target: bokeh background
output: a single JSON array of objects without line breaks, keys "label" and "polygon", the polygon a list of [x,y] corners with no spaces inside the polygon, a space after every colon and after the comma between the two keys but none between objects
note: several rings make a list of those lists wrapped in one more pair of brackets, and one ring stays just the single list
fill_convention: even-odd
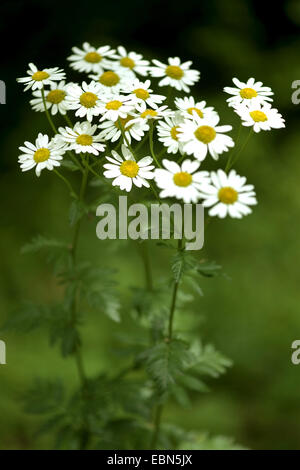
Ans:
[{"label": "bokeh background", "polygon": [[[67,219],[68,197],[62,184],[45,171],[39,180],[31,171],[22,175],[17,164],[18,148],[25,140],[34,140],[38,131],[49,131],[44,115],[31,112],[28,102],[30,92],[23,93],[22,86],[16,84],[15,77],[24,76],[30,61],[43,67],[52,66],[67,67],[65,60],[74,44],[79,46],[86,40],[96,45],[123,45],[130,50],[140,51],[148,58],[164,59],[175,55],[192,60],[203,76],[192,92],[218,109],[224,123],[238,124],[238,120],[227,107],[222,89],[236,76],[243,80],[253,76],[274,89],[275,105],[286,118],[287,129],[258,135],[253,138],[236,169],[256,185],[259,202],[252,215],[240,221],[215,221],[206,233],[205,253],[224,267],[227,277],[203,280],[204,297],[195,307],[195,314],[203,317],[199,334],[207,341],[211,341],[235,363],[223,378],[212,383],[212,393],[194,397],[192,406],[183,410],[171,402],[164,416],[188,429],[206,430],[210,433],[233,436],[240,444],[253,449],[300,449],[300,366],[291,365],[291,342],[300,337],[300,296],[299,292],[300,232],[300,107],[291,103],[291,83],[300,77],[300,6],[297,0],[272,3],[258,1],[222,0],[172,2],[159,0],[115,2],[23,1],[1,2],[1,78],[7,84],[7,104],[0,107],[1,156],[0,209],[1,239],[0,324],[6,319],[21,300],[49,301],[60,294],[43,256],[20,255],[21,246],[38,233],[70,237]],[[38,420],[22,412],[19,398],[35,376],[62,376],[72,385],[78,380],[72,360],[62,360],[56,349],[50,349],[44,334],[39,332],[28,335],[0,334],[7,343],[7,366],[0,366],[0,449],[28,449],[51,448],[53,441],[47,437],[37,439],[35,435]],[[84,328],[84,352],[88,373],[114,365],[119,361],[112,352],[113,338],[118,328],[105,318],[91,320],[90,325]],[[141,282],[141,266],[126,249],[116,255],[104,253],[95,236],[95,220],[85,225],[81,254],[119,268],[119,281],[126,287]],[[153,262],[157,269],[168,269],[168,263],[153,247]]]}]

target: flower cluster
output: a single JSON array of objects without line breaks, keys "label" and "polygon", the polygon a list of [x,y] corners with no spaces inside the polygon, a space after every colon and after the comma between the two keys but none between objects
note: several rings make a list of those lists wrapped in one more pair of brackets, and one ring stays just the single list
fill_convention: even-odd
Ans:
[{"label": "flower cluster", "polygon": [[[108,46],[96,48],[85,42],[81,48],[74,47],[68,61],[74,70],[85,74],[84,80],[78,83],[66,82],[64,71],[56,67],[41,69],[30,63],[27,76],[17,80],[25,85],[25,91],[32,89],[33,97],[30,102],[34,111],[46,113],[55,135],[51,138],[46,135],[39,134],[34,144],[27,142],[20,149],[22,153],[18,158],[23,172],[34,168],[38,177],[44,168],[57,171],[63,158],[82,159],[87,166],[100,158],[103,170],[98,177],[112,179],[112,185],[128,192],[135,188],[143,187],[156,193],[153,183],[159,188],[159,198],[175,198],[187,203],[201,202],[211,216],[239,218],[251,212],[250,206],[257,203],[253,185],[246,184],[246,178],[238,175],[232,168],[240,154],[231,135],[232,126],[221,124],[218,112],[204,101],[200,101],[189,95],[190,89],[200,78],[200,72],[191,68],[192,61],[183,62],[177,57],[169,58],[167,63],[145,60],[141,54],[126,51],[122,45],[115,50]],[[285,127],[284,120],[277,110],[271,106],[273,91],[251,77],[246,83],[233,78],[234,87],[225,87],[224,91],[231,95],[227,102],[241,118],[241,125],[249,127],[255,132]],[[208,155],[221,163],[222,168],[212,172],[199,170]],[[61,115],[66,121],[66,127],[56,126],[53,121],[53,115]],[[67,115],[70,111],[74,112],[75,120]],[[223,155],[227,151],[229,156],[226,160]],[[158,145],[162,148],[157,152]]]}]

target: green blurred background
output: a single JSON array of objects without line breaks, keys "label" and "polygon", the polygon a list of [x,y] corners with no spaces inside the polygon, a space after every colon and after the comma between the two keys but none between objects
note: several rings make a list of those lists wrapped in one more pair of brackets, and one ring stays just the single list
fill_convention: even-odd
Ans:
[{"label": "green blurred background", "polygon": [[[37,233],[70,237],[67,219],[68,197],[62,184],[45,171],[39,180],[31,171],[22,175],[17,164],[18,148],[24,141],[35,139],[37,131],[49,131],[44,115],[31,112],[28,102],[30,93],[24,93],[14,78],[24,76],[29,61],[44,67],[51,66],[67,67],[65,60],[74,44],[79,46],[86,40],[96,45],[123,45],[130,50],[140,51],[148,58],[160,58],[177,55],[186,60],[191,59],[203,75],[192,92],[217,108],[224,123],[238,124],[238,120],[227,107],[222,89],[236,76],[243,80],[253,76],[274,89],[275,105],[285,117],[287,126],[285,130],[261,133],[253,138],[237,167],[256,187],[259,203],[252,215],[242,220],[215,221],[206,232],[205,253],[223,266],[230,280],[223,277],[203,281],[204,296],[195,307],[195,315],[204,316],[199,333],[234,361],[234,367],[221,379],[212,383],[212,393],[194,397],[192,407],[183,409],[171,403],[166,410],[165,417],[188,428],[232,436],[241,444],[252,449],[300,449],[300,366],[291,365],[291,342],[300,337],[299,253],[300,167],[300,108],[291,103],[291,83],[300,77],[300,3],[296,0],[273,3],[257,1],[221,0],[173,2],[165,1],[61,2],[47,1],[2,1],[0,18],[2,42],[1,77],[7,84],[7,104],[1,106],[1,220],[1,277],[0,324],[5,320],[22,299],[42,301],[54,300],[60,293],[43,256],[20,255],[20,248]],[[45,335],[39,332],[24,336],[9,334],[0,336],[7,344],[7,366],[0,366],[0,449],[27,449],[50,448],[54,444],[50,438],[37,439],[34,435],[39,420],[22,413],[19,398],[35,376],[64,377],[71,386],[78,381],[72,359],[62,361],[56,349],[49,349]],[[90,374],[102,368],[117,366],[119,359],[113,355],[114,334],[127,325],[116,327],[108,319],[92,319],[84,330],[84,352],[87,369]],[[130,251],[105,252],[95,235],[95,219],[85,224],[81,255],[117,267],[123,288],[141,284],[142,268]],[[153,261],[156,272],[168,269],[169,263],[153,246]],[[69,78],[80,79],[69,71]]]}]

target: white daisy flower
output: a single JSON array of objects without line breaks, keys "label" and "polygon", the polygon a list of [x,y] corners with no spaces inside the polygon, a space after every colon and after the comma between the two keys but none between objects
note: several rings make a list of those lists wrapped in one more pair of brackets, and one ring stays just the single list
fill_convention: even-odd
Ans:
[{"label": "white daisy flower", "polygon": [[99,116],[100,112],[101,96],[101,86],[93,81],[89,85],[84,81],[80,87],[78,84],[71,84],[68,88],[68,94],[66,98],[70,109],[76,110],[75,115],[81,117],[86,117],[87,121],[92,121],[93,116]]},{"label": "white daisy flower", "polygon": [[209,173],[206,171],[197,171],[200,165],[200,162],[188,160],[184,161],[181,166],[175,162],[164,159],[162,163],[165,169],[155,169],[155,181],[158,187],[163,190],[159,193],[161,198],[174,197],[182,200],[186,203],[196,203],[200,197],[200,189],[202,184],[209,182]]},{"label": "white daisy flower", "polygon": [[125,119],[130,111],[134,111],[134,104],[130,97],[122,95],[114,94],[116,95],[110,95],[102,97],[102,102],[100,105],[100,112],[102,115],[100,121],[107,120],[116,121],[120,118]]},{"label": "white daisy flower", "polygon": [[121,190],[125,190],[128,192],[131,190],[133,185],[140,187],[144,186],[149,188],[150,186],[146,179],[153,179],[154,175],[153,170],[154,166],[151,164],[153,160],[150,156],[146,156],[137,162],[128,148],[124,145],[122,145],[122,150],[123,158],[116,152],[112,150],[112,157],[105,157],[110,163],[105,164],[104,167],[107,171],[103,172],[106,178],[113,178],[112,186],[119,186]]},{"label": "white daisy flower", "polygon": [[49,136],[39,133],[34,145],[27,141],[18,149],[23,153],[18,158],[22,172],[27,171],[35,167],[36,175],[39,177],[43,169],[53,170],[54,167],[60,166],[60,163],[66,150],[66,144],[54,138],[49,141]]},{"label": "white daisy flower", "polygon": [[41,89],[47,85],[53,85],[57,81],[62,81],[65,77],[65,72],[57,67],[40,70],[32,63],[29,63],[29,70],[27,71],[28,77],[17,78],[17,82],[26,84],[24,91],[26,91],[32,87],[32,90]]},{"label": "white daisy flower", "polygon": [[187,120],[178,127],[178,133],[179,141],[184,143],[183,150],[189,155],[194,155],[195,158],[201,161],[205,159],[208,151],[215,160],[218,160],[220,154],[229,150],[229,148],[234,146],[234,142],[230,136],[224,135],[224,133],[232,130],[232,126],[228,125],[224,126],[218,126],[219,120],[219,116],[216,114],[212,114],[205,119],[203,119],[194,113],[194,120]]},{"label": "white daisy flower", "polygon": [[150,120],[159,120],[174,115],[174,111],[170,110],[167,106],[162,106],[155,109],[147,108],[142,112],[138,113],[134,113],[134,118],[132,122],[138,122],[136,123],[146,122]]},{"label": "white daisy flower", "polygon": [[280,114],[276,108],[272,108],[271,104],[267,103],[261,104],[253,103],[249,106],[243,105],[238,105],[234,107],[235,112],[240,116],[242,120],[242,124],[247,127],[253,126],[253,130],[258,133],[262,130],[271,130],[272,128],[277,129],[285,127],[285,121]]},{"label": "white daisy flower", "polygon": [[176,112],[173,117],[167,117],[163,120],[161,120],[157,126],[158,137],[159,136],[158,140],[163,143],[164,146],[168,148],[167,153],[171,153],[175,154],[179,152],[182,153],[183,149],[183,144],[179,141],[178,134],[178,126],[184,122],[184,117],[178,112]]},{"label": "white daisy flower", "polygon": [[180,91],[181,90],[187,92],[191,91],[189,87],[195,84],[199,80],[200,76],[200,72],[196,70],[191,70],[190,67],[193,62],[189,61],[182,63],[178,57],[168,59],[168,64],[164,64],[154,58],[153,62],[157,67],[150,67],[150,72],[153,77],[164,77],[159,81],[159,86],[166,86],[168,85],[175,88]]},{"label": "white daisy flower", "polygon": [[[45,98],[46,108],[51,110],[51,114],[55,116],[58,112],[64,116],[69,108],[69,105],[66,99],[67,95],[67,89],[70,84],[65,85],[65,81],[61,81],[60,83],[55,83],[51,85],[50,90],[45,90]],[[31,105],[34,111],[40,112],[44,112],[45,109],[41,90],[37,90],[33,92],[34,98],[30,102]]]},{"label": "white daisy flower", "polygon": [[201,203],[205,207],[211,207],[208,213],[211,216],[216,216],[223,218],[228,215],[234,218],[239,218],[252,212],[251,208],[249,206],[257,204],[257,202],[253,185],[246,184],[246,177],[242,177],[236,174],[235,170],[231,170],[228,175],[222,170],[220,169],[216,172],[211,172],[211,181],[202,185],[201,190],[201,197],[205,200]]},{"label": "white daisy flower", "polygon": [[249,105],[254,103],[258,104],[262,104],[268,101],[274,101],[270,96],[274,94],[271,89],[271,88],[263,86],[263,82],[255,82],[255,78],[251,78],[246,82],[242,82],[236,78],[233,78],[233,82],[237,87],[225,87],[223,91],[234,96],[227,99],[229,106],[234,106],[243,103]]},{"label": "white daisy flower", "polygon": [[103,145],[101,135],[94,135],[97,129],[97,125],[92,125],[87,121],[84,122],[78,122],[74,125],[73,129],[69,127],[60,127],[59,130],[60,136],[59,136],[62,141],[68,144],[68,150],[75,150],[76,153],[91,153],[97,156],[101,152],[105,151],[105,145]]},{"label": "white daisy flower", "polygon": [[189,97],[179,98],[175,98],[174,102],[178,110],[180,110],[185,117],[189,118],[193,118],[195,112],[199,117],[204,119],[212,114],[218,114],[213,107],[207,107],[205,101],[197,102],[195,101],[194,97],[190,96]]},{"label": "white daisy flower", "polygon": [[137,110],[141,112],[146,110],[147,106],[156,109],[158,104],[160,104],[167,98],[162,95],[153,94],[153,90],[150,87],[151,83],[149,79],[144,82],[139,81],[139,79],[135,79],[133,82],[128,84],[124,91],[130,93],[129,97],[130,96],[134,102]]},{"label": "white daisy flower", "polygon": [[73,54],[67,58],[71,63],[71,67],[76,70],[80,72],[92,73],[102,73],[104,69],[109,67],[109,60],[114,56],[115,50],[110,48],[110,46],[104,46],[97,48],[93,47],[88,42],[84,42],[81,50],[77,47],[72,47]]},{"label": "white daisy flower", "polygon": [[89,75],[89,78],[93,79],[100,85],[102,94],[111,94],[120,92],[120,90],[125,88],[134,80],[135,76],[133,72],[128,69],[119,69],[115,70],[107,70],[101,73]]},{"label": "white daisy flower", "polygon": [[123,68],[128,69],[141,75],[146,76],[149,69],[149,60],[144,60],[142,55],[132,52],[127,53],[126,49],[122,45],[117,48],[118,53],[113,56],[117,61],[112,65],[114,66]]},{"label": "white daisy flower", "polygon": [[[127,141],[131,144],[131,137],[139,142],[144,135],[149,129],[149,125],[144,121],[139,123],[132,123],[133,116],[129,115],[125,118],[119,118],[123,127]],[[113,142],[117,141],[122,135],[121,129],[120,128],[119,121],[103,121],[98,127],[102,129],[99,135],[104,139]]]}]

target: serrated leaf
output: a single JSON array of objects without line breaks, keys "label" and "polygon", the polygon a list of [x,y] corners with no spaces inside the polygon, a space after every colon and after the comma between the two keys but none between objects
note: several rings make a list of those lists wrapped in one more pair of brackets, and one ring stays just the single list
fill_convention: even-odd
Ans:
[{"label": "serrated leaf", "polygon": [[186,273],[194,269],[196,265],[197,262],[193,256],[189,253],[185,251],[180,251],[173,256],[171,270],[172,268],[173,275],[175,282],[179,282],[182,276]]},{"label": "serrated leaf", "polygon": [[197,267],[197,269],[198,273],[205,277],[212,277],[217,276],[222,268],[222,266],[216,264],[215,260],[210,262],[208,261],[205,262],[200,262]]},{"label": "serrated leaf", "polygon": [[190,359],[187,345],[185,342],[178,340],[173,340],[170,342],[162,342],[158,343],[150,349],[146,351],[142,354],[142,359],[146,360],[146,367],[149,374],[156,384],[159,392],[162,396],[169,391],[170,386],[174,384],[179,375],[181,375],[186,365]]},{"label": "serrated leaf", "polygon": [[3,331],[13,331],[21,333],[27,333],[32,331],[48,323],[49,315],[49,309],[45,306],[36,305],[30,302],[24,302],[14,311],[10,315],[6,321],[1,329]]}]

